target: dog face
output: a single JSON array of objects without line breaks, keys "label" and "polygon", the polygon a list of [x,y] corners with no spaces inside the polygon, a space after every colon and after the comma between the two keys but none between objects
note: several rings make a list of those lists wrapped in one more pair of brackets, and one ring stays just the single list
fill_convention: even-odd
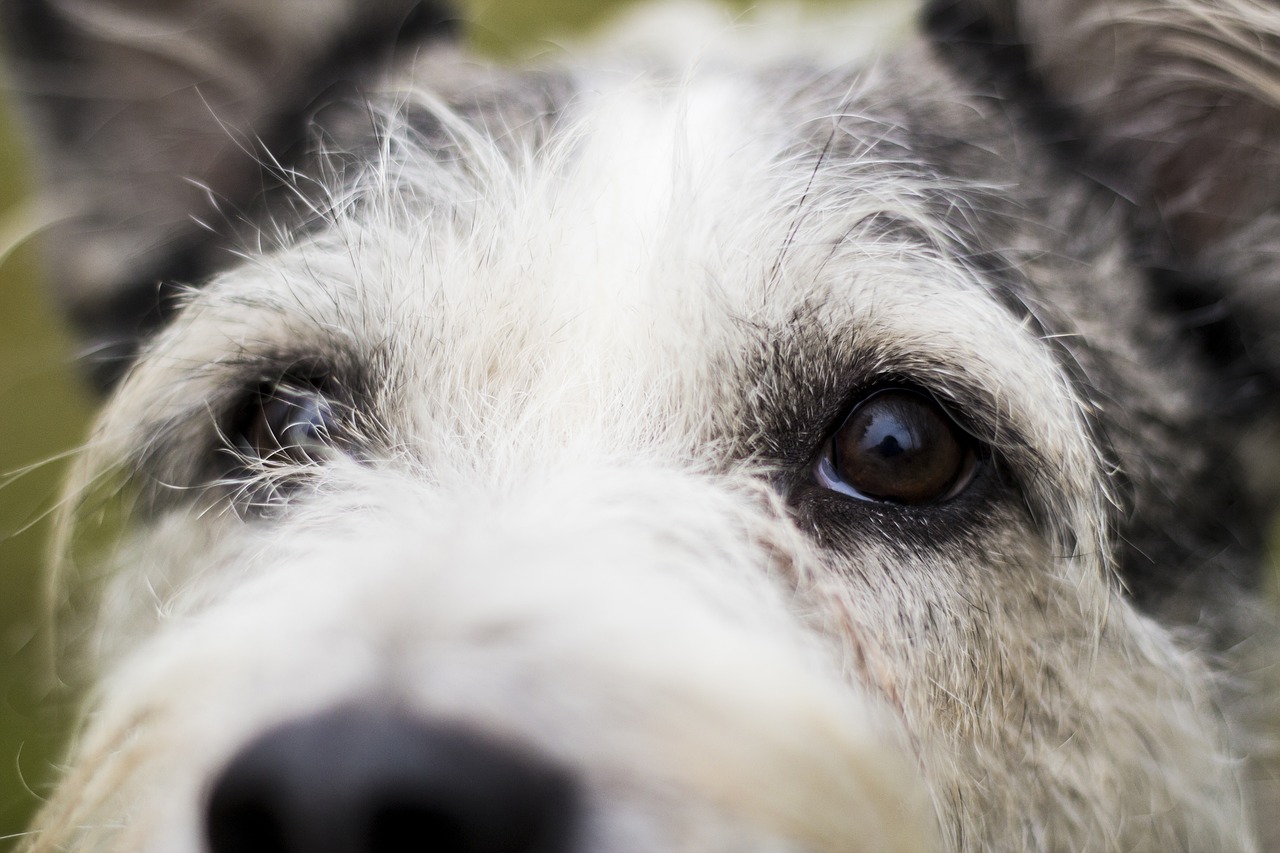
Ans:
[{"label": "dog face", "polygon": [[[1110,849],[1258,849],[1267,693],[1258,672],[1272,621],[1260,592],[1261,525],[1272,488],[1259,446],[1269,423],[1266,305],[1273,187],[1237,172],[1278,176],[1274,56],[1280,12],[1171,6],[1146,22],[1131,8],[936,6],[925,30],[886,55],[845,64],[725,62],[643,69],[624,60],[517,73],[482,67],[435,39],[441,15],[388,2],[368,11],[223,2],[201,27],[126,45],[121,20],[166,35],[193,10],[48,5],[13,16],[88,65],[147,92],[156,62],[200,87],[127,101],[100,135],[78,136],[53,103],[35,104],[68,166],[53,191],[83,196],[58,231],[64,300],[90,340],[141,351],[107,404],[74,483],[65,549],[81,656],[97,679],[83,735],[29,849],[157,850],[762,851]],[[316,77],[337,42],[358,96]],[[200,287],[155,298],[153,270],[186,270]],[[139,184],[107,192],[147,158],[139,129],[163,140]],[[289,61],[247,61],[249,35]],[[1181,24],[1209,15],[1223,32],[1199,39]],[[1245,321],[1196,309],[1219,304],[1249,308]],[[255,135],[274,148],[254,158],[236,146]],[[170,180],[189,171],[216,203]],[[316,141],[288,148],[295,125]]]}]

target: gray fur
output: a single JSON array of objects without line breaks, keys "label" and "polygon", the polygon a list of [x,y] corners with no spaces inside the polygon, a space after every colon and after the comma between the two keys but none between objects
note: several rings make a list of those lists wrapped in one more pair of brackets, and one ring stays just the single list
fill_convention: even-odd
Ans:
[{"label": "gray fur", "polygon": [[[181,164],[207,161],[200,140],[249,138],[298,102],[235,110],[214,100],[186,160],[162,161],[157,180],[194,179],[242,212],[244,220],[198,232],[184,216],[209,217],[207,201],[180,191],[112,222],[119,260],[92,282],[76,274],[95,253],[59,230],[63,299],[72,307],[130,303],[128,283],[152,263],[155,234],[207,235],[213,276],[182,297],[107,405],[72,487],[61,561],[69,619],[93,626],[74,653],[96,686],[82,743],[27,849],[201,850],[209,789],[246,745],[274,725],[354,703],[390,703],[416,720],[458,720],[563,765],[586,793],[568,850],[1276,850],[1275,611],[1266,594],[1265,526],[1280,492],[1274,448],[1276,194],[1280,192],[1280,9],[1259,2],[934,3],[925,30],[882,58],[762,63],[709,49],[691,68],[624,57],[522,72],[484,66],[443,44],[402,45],[393,62],[355,73],[360,93],[325,93],[291,177],[266,197]],[[918,389],[942,404],[982,448],[973,482],[958,494],[919,506],[856,499],[825,486],[815,466],[853,402],[886,385]],[[236,440],[257,398],[314,381],[333,410],[320,461],[255,461]],[[143,109],[122,136],[49,148],[55,193],[82,192],[98,218],[137,154],[130,139],[188,126],[192,102],[179,111]],[[279,47],[282,65],[311,63],[357,8],[335,3],[332,31]],[[224,2],[234,43],[292,5]],[[114,544],[84,553],[107,507],[127,515]],[[94,50],[121,77],[144,56],[111,39]],[[225,79],[256,93],[264,79],[228,53]],[[85,32],[94,16],[69,3],[48,8]],[[237,240],[243,258],[216,255]]]}]

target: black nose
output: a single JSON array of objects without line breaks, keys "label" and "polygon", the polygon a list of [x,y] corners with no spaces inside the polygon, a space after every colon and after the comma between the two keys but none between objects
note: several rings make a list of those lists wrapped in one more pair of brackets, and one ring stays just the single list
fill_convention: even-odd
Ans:
[{"label": "black nose", "polygon": [[574,789],[566,772],[527,753],[455,725],[425,723],[385,709],[343,708],[284,725],[264,735],[239,753],[216,780],[208,802],[206,830],[213,853],[563,853],[568,850],[574,810]]}]

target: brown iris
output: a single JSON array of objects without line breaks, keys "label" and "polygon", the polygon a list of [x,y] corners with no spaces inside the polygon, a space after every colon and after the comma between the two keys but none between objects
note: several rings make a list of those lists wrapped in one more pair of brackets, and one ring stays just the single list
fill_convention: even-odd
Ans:
[{"label": "brown iris", "polygon": [[868,396],[856,406],[833,436],[827,453],[818,468],[819,480],[827,487],[858,498],[904,504],[924,504],[952,498],[969,481],[974,465],[972,442],[930,396],[906,389],[887,389]]}]

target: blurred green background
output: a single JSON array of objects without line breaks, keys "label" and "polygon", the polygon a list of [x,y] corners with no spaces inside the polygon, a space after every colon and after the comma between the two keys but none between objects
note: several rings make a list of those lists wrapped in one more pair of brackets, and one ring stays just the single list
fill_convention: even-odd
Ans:
[{"label": "blurred green background", "polygon": [[[15,843],[52,779],[68,723],[75,713],[71,698],[57,690],[53,667],[44,651],[47,624],[42,614],[43,561],[49,535],[48,513],[55,502],[65,463],[57,458],[82,440],[95,403],[77,377],[72,344],[42,294],[36,253],[26,244],[0,259],[0,853]],[[472,40],[482,51],[505,57],[557,52],[555,37],[583,31],[625,4],[628,0],[475,0],[467,5]],[[23,226],[22,203],[31,189],[21,138],[4,100],[0,97],[0,252]]]},{"label": "blurred green background", "polygon": [[[21,830],[41,788],[50,776],[51,761],[67,718],[67,702],[53,703],[53,671],[41,642],[43,557],[50,528],[44,518],[55,499],[64,464],[46,461],[74,446],[81,439],[91,407],[72,364],[70,343],[41,295],[35,251],[25,245],[0,260],[0,840],[0,850]],[[6,110],[0,111],[0,246],[5,246],[23,226],[22,202],[30,188],[24,166],[23,146]]]}]

